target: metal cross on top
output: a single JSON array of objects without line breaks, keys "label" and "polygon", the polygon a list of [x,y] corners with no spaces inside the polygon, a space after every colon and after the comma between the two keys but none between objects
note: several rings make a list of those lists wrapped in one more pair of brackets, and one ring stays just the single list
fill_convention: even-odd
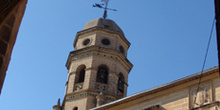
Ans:
[{"label": "metal cross on top", "polygon": [[108,8],[108,4],[109,0],[102,0],[100,1],[105,3],[103,4],[99,4],[95,3],[93,6],[93,7],[97,7],[103,9],[104,9],[103,18],[106,19],[107,17],[107,10],[118,11],[116,9],[112,9]]}]

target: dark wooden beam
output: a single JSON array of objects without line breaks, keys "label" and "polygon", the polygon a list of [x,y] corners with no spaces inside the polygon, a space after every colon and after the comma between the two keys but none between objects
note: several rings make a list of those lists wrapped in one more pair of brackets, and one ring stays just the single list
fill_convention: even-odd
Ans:
[{"label": "dark wooden beam", "polygon": [[216,26],[217,38],[217,42],[218,56],[218,63],[220,63],[220,0],[215,0],[215,12]]}]

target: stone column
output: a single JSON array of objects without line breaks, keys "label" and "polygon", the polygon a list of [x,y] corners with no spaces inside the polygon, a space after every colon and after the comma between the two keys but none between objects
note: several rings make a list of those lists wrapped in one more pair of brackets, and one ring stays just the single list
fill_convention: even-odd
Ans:
[{"label": "stone column", "polygon": [[93,68],[90,68],[86,69],[85,79],[84,82],[84,86],[82,86],[86,89],[95,89],[96,78],[97,74],[96,75],[97,71],[97,70]]},{"label": "stone column", "polygon": [[113,95],[117,95],[117,89],[118,77],[116,73],[114,72],[109,72],[109,79],[108,88],[108,92],[112,94]]},{"label": "stone column", "polygon": [[74,92],[75,81],[76,77],[76,72],[72,72],[70,73],[69,74],[68,79],[67,90],[67,94]]}]

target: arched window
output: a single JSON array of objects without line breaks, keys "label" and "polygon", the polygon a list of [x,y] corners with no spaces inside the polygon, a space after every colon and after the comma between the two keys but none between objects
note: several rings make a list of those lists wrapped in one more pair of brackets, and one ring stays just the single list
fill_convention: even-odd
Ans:
[{"label": "arched window", "polygon": [[76,83],[80,83],[84,82],[85,75],[85,71],[86,67],[83,65],[79,67],[78,68],[77,70]]},{"label": "arched window", "polygon": [[73,110],[78,110],[78,107],[74,107]]},{"label": "arched window", "polygon": [[106,66],[100,66],[98,69],[96,81],[98,82],[107,84],[108,80],[108,70]]},{"label": "arched window", "polygon": [[85,66],[79,73],[79,78],[78,83],[84,82],[85,72]]},{"label": "arched window", "polygon": [[118,83],[118,91],[119,89],[122,93],[124,90],[124,85],[125,81],[124,83],[124,77],[122,73],[119,74]]}]

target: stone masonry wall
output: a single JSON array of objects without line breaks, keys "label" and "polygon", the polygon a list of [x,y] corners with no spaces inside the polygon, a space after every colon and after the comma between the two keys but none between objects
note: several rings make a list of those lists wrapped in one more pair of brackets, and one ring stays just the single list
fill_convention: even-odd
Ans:
[{"label": "stone masonry wall", "polygon": [[[194,91],[193,91],[198,84],[198,79],[178,85],[168,89],[164,89],[163,91],[153,93],[149,93],[149,95],[145,95],[139,98],[131,100],[125,103],[122,103],[116,106],[106,109],[109,110],[145,110],[145,109],[153,106],[158,105],[160,106],[160,110],[190,110],[194,107],[194,110],[219,110],[219,105],[215,103],[219,103],[220,99],[220,80],[219,75],[220,74],[216,73],[211,75],[202,78],[201,86],[199,86],[203,89],[200,89],[197,95],[197,98],[196,103],[198,104],[194,104]],[[202,105],[201,101],[202,102],[204,103]]]}]

